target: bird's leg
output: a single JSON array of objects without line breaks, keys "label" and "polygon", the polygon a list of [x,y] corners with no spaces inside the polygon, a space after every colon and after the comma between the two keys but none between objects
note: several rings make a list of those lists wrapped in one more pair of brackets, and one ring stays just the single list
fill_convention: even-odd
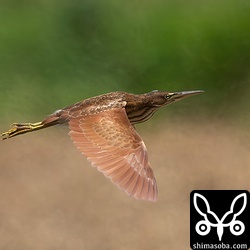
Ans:
[{"label": "bird's leg", "polygon": [[42,122],[38,122],[36,123],[13,123],[8,131],[1,134],[1,140],[4,140],[15,136],[21,134],[29,132],[40,129],[44,127],[44,124]]}]

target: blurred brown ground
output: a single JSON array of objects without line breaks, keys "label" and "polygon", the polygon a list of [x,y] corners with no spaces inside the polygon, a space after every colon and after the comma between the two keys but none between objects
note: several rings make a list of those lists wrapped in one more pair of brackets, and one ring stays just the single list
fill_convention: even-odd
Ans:
[{"label": "blurred brown ground", "polygon": [[[9,250],[44,250],[51,249],[70,250],[74,249],[91,250],[132,250],[141,249],[146,250],[157,249],[189,249],[189,193],[195,189],[250,189],[250,136],[247,132],[219,122],[201,122],[191,123],[177,122],[170,120],[167,124],[153,125],[139,126],[138,130],[147,145],[150,161],[158,181],[159,199],[157,203],[153,203],[134,200],[119,190],[107,179],[100,173],[95,170],[75,148],[67,135],[67,128],[63,126],[43,130],[0,142],[0,187],[1,191],[0,208],[0,249]],[[1,131],[6,131],[7,127],[1,127]]]}]

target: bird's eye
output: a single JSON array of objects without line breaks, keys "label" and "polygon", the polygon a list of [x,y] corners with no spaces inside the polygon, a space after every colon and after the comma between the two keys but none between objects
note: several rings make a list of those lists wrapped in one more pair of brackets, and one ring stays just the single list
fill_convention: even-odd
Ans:
[{"label": "bird's eye", "polygon": [[165,99],[169,100],[170,99],[176,94],[174,93],[170,92],[165,95]]}]

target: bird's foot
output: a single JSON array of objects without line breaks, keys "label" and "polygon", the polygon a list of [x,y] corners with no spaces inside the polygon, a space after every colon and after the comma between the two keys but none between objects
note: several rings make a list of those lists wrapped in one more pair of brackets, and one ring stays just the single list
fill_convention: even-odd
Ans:
[{"label": "bird's foot", "polygon": [[7,131],[1,134],[1,140],[4,140],[15,136],[21,134],[32,131],[38,129],[39,129],[44,126],[43,125],[41,122],[36,122],[38,123],[14,123],[12,124],[10,129]]}]

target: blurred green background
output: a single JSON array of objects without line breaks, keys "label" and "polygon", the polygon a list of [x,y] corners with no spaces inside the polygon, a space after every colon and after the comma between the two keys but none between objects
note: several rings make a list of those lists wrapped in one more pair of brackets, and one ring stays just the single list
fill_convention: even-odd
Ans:
[{"label": "blurred green background", "polygon": [[7,123],[15,121],[26,121],[31,118],[40,119],[58,109],[72,104],[85,98],[112,91],[121,90],[133,93],[144,93],[155,89],[171,91],[202,89],[206,91],[202,96],[193,98],[170,108],[168,112],[184,116],[196,114],[234,120],[241,125],[249,125],[250,67],[250,0],[231,1],[227,0],[195,1],[174,0],[170,1],[160,0],[150,1],[98,0],[52,0],[1,0],[0,8],[0,117]]}]

